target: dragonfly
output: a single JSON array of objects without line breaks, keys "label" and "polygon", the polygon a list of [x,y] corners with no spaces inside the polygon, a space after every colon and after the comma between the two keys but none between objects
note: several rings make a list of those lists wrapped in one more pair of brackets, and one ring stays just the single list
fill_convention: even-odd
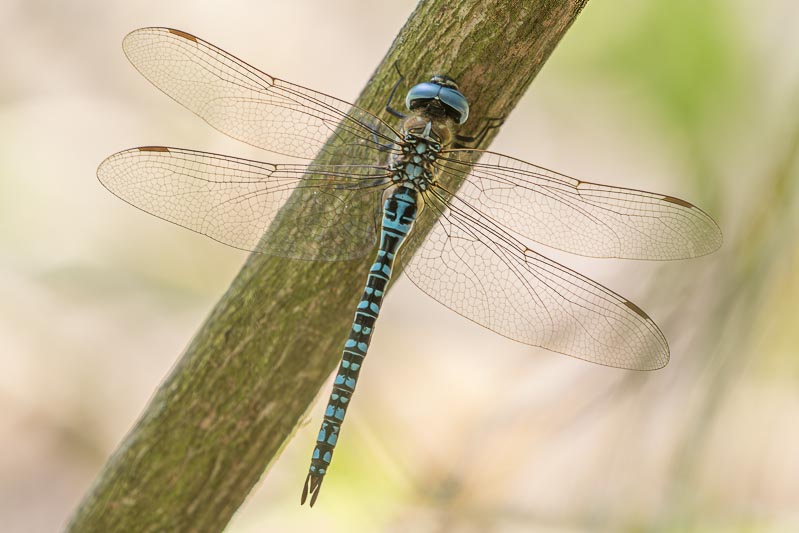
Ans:
[{"label": "dragonfly", "polygon": [[[346,101],[273,77],[194,35],[171,28],[142,28],[125,36],[122,48],[134,67],[160,90],[227,135],[254,146],[293,158],[294,163],[274,164],[176,147],[142,146],[111,155],[98,166],[97,177],[110,192],[142,210],[236,248],[291,259],[338,261],[358,259],[378,247],[342,354],[301,495],[301,503],[315,503],[339,436],[397,258],[414,285],[453,311],[507,338],[606,366],[651,371],[667,365],[670,347],[660,329],[638,305],[532,249],[533,242],[586,257],[670,260],[702,256],[718,249],[723,241],[720,228],[708,214],[685,200],[667,195],[583,181],[495,152],[478,150],[458,142],[458,128],[468,120],[469,102],[453,79],[439,74],[410,88],[405,99],[406,114],[385,106],[401,122],[396,125]],[[466,176],[459,189],[447,184]],[[399,255],[402,247],[416,250],[416,254]],[[426,222],[429,232],[413,231]]]}]

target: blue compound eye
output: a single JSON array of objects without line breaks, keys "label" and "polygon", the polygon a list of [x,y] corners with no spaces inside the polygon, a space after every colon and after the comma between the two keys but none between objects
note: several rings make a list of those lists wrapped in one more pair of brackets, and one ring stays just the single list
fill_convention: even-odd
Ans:
[{"label": "blue compound eye", "polygon": [[439,94],[442,87],[438,84],[429,82],[425,82],[416,85],[411,88],[406,97],[405,103],[408,110],[412,110],[416,102],[435,99]]},{"label": "blue compound eye", "polygon": [[[446,109],[448,113],[458,124],[462,124],[467,120],[469,112],[469,107],[468,102],[462,93],[452,86],[443,85],[437,81],[419,83],[411,88],[406,97],[405,102],[407,109],[412,110],[421,105],[432,100],[438,100]],[[441,77],[437,77],[433,80],[448,80],[448,78]],[[447,81],[453,85],[455,83]]]},{"label": "blue compound eye", "polygon": [[469,105],[465,96],[456,89],[447,87],[442,87],[439,96],[442,103],[452,111],[454,112],[455,116],[453,117],[458,124],[462,124],[466,122],[469,114]]}]

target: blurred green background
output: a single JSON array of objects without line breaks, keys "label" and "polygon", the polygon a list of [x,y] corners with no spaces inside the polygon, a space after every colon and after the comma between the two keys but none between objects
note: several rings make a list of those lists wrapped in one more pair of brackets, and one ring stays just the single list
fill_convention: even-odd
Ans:
[{"label": "blurred green background", "polygon": [[[635,301],[660,324],[672,347],[672,363],[656,373],[638,373],[605,368],[507,341],[457,316],[400,280],[386,303],[359,390],[320,501],[312,511],[297,505],[327,391],[228,527],[229,532],[282,531],[498,531],[799,531],[799,192],[799,4],[791,0],[591,0],[491,148],[586,180],[651,190],[688,199],[717,218],[726,240],[718,253],[698,260],[663,263],[584,259],[540,249]],[[55,2],[6,0],[0,4],[0,384],[0,520],[2,531],[47,532],[59,529],[244,260],[245,255],[133,209],[106,192],[93,176],[100,161],[113,152],[136,145],[167,144],[268,160],[273,156],[227,139],[157,91],[126,62],[119,43],[128,30],[147,25],[169,25],[197,34],[274,75],[347,99],[354,99],[416,3],[406,0],[379,4],[362,0],[267,2]]]}]

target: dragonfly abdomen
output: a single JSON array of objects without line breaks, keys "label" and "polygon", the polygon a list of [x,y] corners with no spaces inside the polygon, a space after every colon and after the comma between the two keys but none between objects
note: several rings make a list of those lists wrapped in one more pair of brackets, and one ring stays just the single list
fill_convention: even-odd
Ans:
[{"label": "dragonfly abdomen", "polygon": [[317,439],[301,499],[302,503],[311,495],[310,506],[315,503],[324,476],[327,472],[346,412],[374,331],[375,325],[391,274],[396,255],[416,220],[420,204],[418,191],[411,187],[398,186],[391,190],[384,204],[380,244],[375,261],[370,269],[363,295],[358,304],[350,333],[344,348],[341,361]]}]

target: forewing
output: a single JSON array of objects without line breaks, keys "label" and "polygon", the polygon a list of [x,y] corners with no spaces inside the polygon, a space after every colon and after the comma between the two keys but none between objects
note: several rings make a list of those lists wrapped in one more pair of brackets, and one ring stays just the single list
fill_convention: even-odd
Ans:
[{"label": "forewing", "polygon": [[341,157],[335,162],[374,163],[398,140],[396,132],[377,117],[344,101],[273,77],[251,66],[232,55],[199,38],[181,31],[167,28],[145,28],[132,31],[123,41],[123,49],[134,67],[158,88],[223,133],[254,146],[282,154],[309,159],[315,158],[320,152]]},{"label": "forewing", "polygon": [[404,260],[404,271],[419,288],[447,307],[495,332],[514,340],[608,366],[640,370],[650,370],[662,367],[668,362],[669,350],[665,338],[655,323],[636,305],[595,282],[527,248],[508,232],[456,197],[449,199],[434,190],[425,196],[426,208],[422,217],[440,216],[428,236],[414,235],[410,246],[420,244],[415,256]]},{"label": "forewing", "polygon": [[539,243],[572,253],[592,257],[661,260],[679,259],[705,255],[718,249],[722,241],[721,231],[713,219],[700,209],[681,199],[654,193],[581,181],[525,162],[495,153],[472,150],[451,150],[443,152],[438,164],[445,174],[459,173],[469,175],[456,194],[458,198],[490,216],[497,224]]},{"label": "forewing", "polygon": [[[277,165],[220,155],[170,147],[141,147],[120,152],[109,157],[98,168],[97,177],[113,194],[144,211],[237,248],[289,258],[316,260],[345,260],[360,257],[372,249],[375,242],[381,195],[388,179],[383,168],[365,165]],[[285,200],[296,190],[297,194],[288,205]]]}]

